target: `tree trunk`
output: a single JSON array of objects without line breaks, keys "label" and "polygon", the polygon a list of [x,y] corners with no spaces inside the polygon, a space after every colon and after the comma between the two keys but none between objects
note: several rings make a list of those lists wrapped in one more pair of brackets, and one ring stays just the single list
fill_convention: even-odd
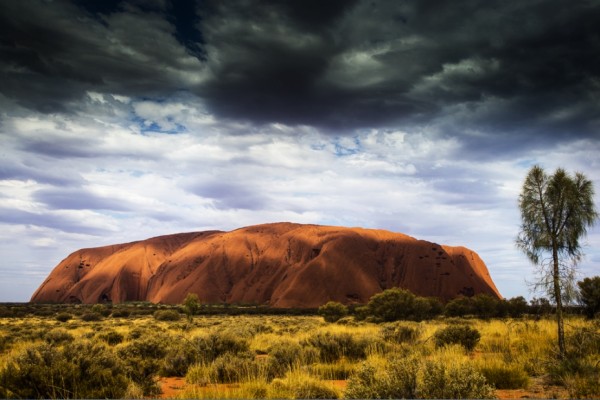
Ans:
[{"label": "tree trunk", "polygon": [[559,351],[559,358],[564,359],[566,351],[565,346],[562,300],[560,285],[559,264],[558,252],[556,243],[553,246],[553,272],[554,294],[555,299],[556,303],[556,312],[557,328]]}]

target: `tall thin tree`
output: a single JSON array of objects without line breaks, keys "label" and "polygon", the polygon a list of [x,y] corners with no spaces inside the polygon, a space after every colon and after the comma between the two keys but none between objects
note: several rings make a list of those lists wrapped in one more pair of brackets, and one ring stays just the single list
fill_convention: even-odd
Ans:
[{"label": "tall thin tree", "polygon": [[[519,205],[521,213],[521,228],[516,241],[517,245],[538,268],[539,280],[535,285],[545,289],[556,305],[556,313],[559,353],[561,359],[566,355],[563,318],[563,300],[570,298],[574,280],[573,269],[581,259],[582,254],[580,238],[586,235],[588,227],[592,226],[598,217],[593,200],[594,192],[593,183],[580,173],[571,176],[563,169],[557,169],[553,175],[548,176],[540,166],[533,166],[526,176],[519,199]],[[543,257],[551,254],[551,258]]]}]

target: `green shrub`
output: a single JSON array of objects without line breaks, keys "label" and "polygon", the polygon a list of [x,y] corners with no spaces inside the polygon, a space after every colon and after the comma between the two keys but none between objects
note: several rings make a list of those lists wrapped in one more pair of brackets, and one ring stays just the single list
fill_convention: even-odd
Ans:
[{"label": "green shrub", "polygon": [[124,309],[114,309],[111,314],[113,318],[127,318],[131,315],[131,311]]},{"label": "green shrub", "polygon": [[109,308],[104,305],[100,304],[96,304],[92,306],[91,310],[94,314],[95,313],[102,315],[104,317],[108,317],[111,313],[111,312],[110,308]]},{"label": "green shrub", "polygon": [[101,314],[93,312],[87,312],[80,316],[81,320],[82,320],[86,322],[100,321],[103,319]]},{"label": "green shrub", "polygon": [[354,374],[356,370],[355,364],[350,362],[343,361],[339,361],[335,363],[316,363],[308,365],[308,370],[311,375],[318,377],[322,379],[331,380],[346,380],[350,378]]},{"label": "green shrub", "polygon": [[129,331],[128,338],[130,340],[136,340],[142,337],[147,335],[148,333],[147,329],[146,329],[142,327],[135,327]]},{"label": "green shrub", "polygon": [[291,340],[279,341],[272,345],[268,350],[269,357],[268,362],[268,374],[270,379],[277,377],[282,377],[297,364],[301,364],[303,361],[303,348],[297,343]]},{"label": "green shrub", "polygon": [[519,297],[514,297],[506,301],[506,306],[507,310],[506,310],[511,317],[516,318],[521,317],[528,312],[528,306],[527,302],[523,296],[517,296]]},{"label": "green shrub", "polygon": [[56,319],[61,322],[66,322],[73,318],[74,317],[70,314],[65,312],[61,312],[56,315]]},{"label": "green shrub", "polygon": [[118,349],[117,353],[124,363],[126,367],[127,374],[134,383],[138,384],[143,391],[145,395],[151,395],[159,393],[160,389],[155,382],[155,378],[161,367],[162,359],[166,356],[167,352],[166,346],[169,338],[159,336],[138,339]]},{"label": "green shrub", "polygon": [[372,296],[367,305],[369,315],[372,316],[381,321],[388,322],[404,319],[408,319],[414,317],[414,304],[416,297],[414,294],[407,290],[396,288],[392,288]]},{"label": "green shrub", "polygon": [[0,373],[0,382],[5,391],[5,396],[12,398],[120,398],[124,396],[128,383],[123,366],[110,350],[102,345],[86,341],[66,344],[63,348],[54,347],[47,344],[40,344],[29,348],[7,361],[5,368]]},{"label": "green shrub", "polygon": [[210,363],[220,356],[226,353],[239,354],[237,353],[246,352],[249,348],[249,342],[245,339],[236,337],[227,332],[223,332],[219,333],[212,333],[207,335],[195,337],[191,341],[198,354],[200,362]]},{"label": "green shrub", "polygon": [[221,356],[220,356],[212,363],[211,368],[212,372],[211,375],[216,383],[229,383],[250,381],[256,379],[259,373],[259,366],[251,353],[237,354],[227,353]]},{"label": "green shrub", "polygon": [[185,313],[190,317],[198,313],[199,310],[201,305],[197,294],[193,293],[188,293],[185,298],[182,304],[183,304],[183,308]]},{"label": "green shrub", "polygon": [[311,336],[302,343],[305,346],[314,346],[319,352],[320,360],[324,362],[333,362],[343,357],[351,359],[365,359],[366,353],[369,344],[368,340],[356,339],[349,333],[321,333],[321,332]]},{"label": "green shrub", "polygon": [[454,399],[475,398],[495,398],[493,388],[487,384],[483,375],[476,371],[474,367],[469,364],[456,364],[446,365],[441,361],[428,361],[424,364],[421,381],[418,390],[419,397],[424,398]]},{"label": "green shrub", "polygon": [[98,334],[98,338],[110,345],[113,346],[123,342],[124,338],[124,337],[121,333],[111,330],[100,334]]},{"label": "green shrub", "polygon": [[160,373],[163,376],[173,376],[182,377],[186,375],[191,365],[197,363],[200,359],[198,351],[193,344],[186,340],[182,341],[178,341],[169,346],[167,353],[162,362]]},{"label": "green shrub", "polygon": [[596,276],[594,277],[587,277],[582,280],[577,282],[579,287],[580,301],[583,306],[585,314],[589,318],[593,318],[596,314],[600,313],[600,276]]},{"label": "green shrub", "polygon": [[571,398],[580,399],[598,399],[600,392],[600,373],[589,375],[576,375],[565,378],[565,383]]},{"label": "green shrub", "polygon": [[348,308],[344,305],[338,302],[330,301],[318,308],[318,314],[322,316],[326,322],[330,322],[331,323],[335,322],[339,320],[348,314]]},{"label": "green shrub", "polygon": [[588,328],[579,328],[568,334],[566,338],[566,345],[567,351],[570,357],[577,357],[582,358],[589,354],[595,354],[600,355],[600,331],[590,327]]},{"label": "green shrub", "polygon": [[340,395],[337,390],[324,382],[301,372],[294,371],[287,374],[285,378],[279,379],[274,379],[271,385],[271,397],[278,398],[305,399],[338,399]]},{"label": "green shrub", "polygon": [[435,343],[438,348],[449,344],[459,344],[469,351],[473,350],[479,341],[481,336],[478,330],[464,325],[451,325],[435,332],[434,337]]},{"label": "green shrub", "polygon": [[449,317],[458,317],[475,314],[475,308],[474,303],[471,297],[460,296],[452,300],[447,303],[444,308],[444,314]]},{"label": "green shrub", "polygon": [[72,334],[63,329],[55,329],[47,332],[44,336],[44,340],[51,345],[55,345],[67,342],[72,342],[74,338]]},{"label": "green shrub", "polygon": [[214,369],[212,368],[212,364],[195,364],[190,366],[185,376],[186,383],[204,387],[211,383],[216,383],[216,379],[214,375]]},{"label": "green shrub", "polygon": [[344,397],[352,399],[375,398],[416,398],[417,392],[417,380],[420,363],[418,359],[414,356],[400,358],[395,358],[389,361],[385,369],[380,369],[368,362],[363,363],[356,372],[350,379]]},{"label": "green shrub", "polygon": [[419,337],[421,333],[419,327],[414,327],[403,325],[396,323],[391,324],[386,324],[381,327],[381,334],[384,340],[394,343],[415,343]]},{"label": "green shrub", "polygon": [[178,321],[180,318],[180,314],[178,311],[174,310],[158,310],[153,313],[154,318],[158,321]]},{"label": "green shrub", "polygon": [[513,389],[526,388],[529,383],[529,377],[525,370],[519,365],[508,365],[501,362],[493,365],[487,365],[479,368],[479,372],[483,375],[488,383],[498,389]]}]

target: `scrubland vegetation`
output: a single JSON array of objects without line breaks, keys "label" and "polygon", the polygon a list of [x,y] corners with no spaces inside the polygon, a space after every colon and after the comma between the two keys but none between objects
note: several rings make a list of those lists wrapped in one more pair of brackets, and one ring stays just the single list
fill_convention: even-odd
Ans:
[{"label": "scrubland vegetation", "polygon": [[[321,310],[322,315],[194,315],[190,308],[147,304],[101,305],[52,305],[3,307],[0,313],[0,398],[128,398],[159,397],[161,393],[160,377],[181,377],[185,384],[175,395],[182,398],[481,398],[506,397],[514,389],[516,398],[528,391],[536,397],[600,397],[600,320],[573,315],[566,318],[567,358],[559,359],[556,352],[556,327],[551,315],[532,314],[528,307],[517,317],[493,307],[483,308],[492,314],[485,318],[448,316],[448,304],[434,313],[424,303],[439,307],[430,300],[424,302],[404,293],[386,293],[368,308],[349,310],[333,303]],[[414,306],[401,317],[411,320],[393,321],[384,305],[391,298]],[[463,306],[484,303],[490,299],[462,299]],[[383,310],[380,316],[372,314],[378,309]],[[192,304],[193,311],[203,312]]]}]

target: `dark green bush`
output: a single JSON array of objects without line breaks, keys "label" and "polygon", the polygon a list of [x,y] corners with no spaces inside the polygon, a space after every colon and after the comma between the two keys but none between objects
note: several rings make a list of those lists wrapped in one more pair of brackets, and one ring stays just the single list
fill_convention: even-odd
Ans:
[{"label": "dark green bush", "polygon": [[389,361],[387,368],[379,371],[372,365],[364,362],[350,379],[345,393],[345,397],[350,399],[381,398],[417,398],[417,379],[420,363],[415,356],[400,358],[395,358]]},{"label": "dark green bush", "polygon": [[356,360],[365,358],[367,348],[369,344],[368,340],[356,339],[349,333],[328,333],[318,333],[311,336],[301,343],[305,346],[312,346],[319,351],[320,360],[324,362],[333,362],[343,357]]},{"label": "dark green bush", "polygon": [[411,318],[413,315],[414,304],[416,297],[414,294],[407,290],[396,288],[386,290],[371,297],[367,305],[369,315],[374,317],[381,321],[388,322]]},{"label": "dark green bush", "polygon": [[178,321],[180,318],[180,314],[178,311],[174,310],[156,310],[153,315],[156,320],[161,321]]},{"label": "dark green bush", "polygon": [[486,380],[486,381],[497,389],[512,389],[527,388],[529,381],[529,377],[525,370],[521,366],[515,365],[498,364],[498,365],[485,366],[480,368],[479,370]]},{"label": "dark green bush", "polygon": [[297,375],[292,378],[288,377],[281,379],[275,379],[271,384],[271,388],[277,393],[277,397],[296,399],[336,399],[340,397],[339,393],[331,386],[324,382],[309,375],[303,375]]},{"label": "dark green bush", "polygon": [[446,365],[441,361],[427,361],[423,367],[422,378],[419,388],[419,397],[424,398],[453,399],[461,399],[476,398],[480,399],[489,398],[495,398],[493,389],[486,382],[485,377],[475,370],[473,366],[469,364]]},{"label": "dark green bush", "polygon": [[384,340],[394,343],[415,343],[419,337],[421,333],[419,327],[414,327],[403,325],[396,323],[391,324],[386,324],[381,327],[381,333]]},{"label": "dark green bush", "polygon": [[521,317],[528,312],[529,308],[527,302],[523,296],[517,296],[519,297],[514,297],[506,301],[507,309],[508,314],[512,317],[515,318]]},{"label": "dark green bush", "polygon": [[120,398],[124,396],[128,383],[122,364],[109,349],[99,344],[85,341],[66,344],[62,349],[45,344],[36,345],[9,359],[5,367],[0,373],[0,386],[4,388],[6,397],[13,398]]},{"label": "dark green bush", "polygon": [[73,318],[74,317],[70,314],[65,312],[61,312],[56,315],[56,319],[61,322],[66,322]]},{"label": "dark green bush", "polygon": [[252,380],[258,375],[259,367],[253,355],[249,353],[234,354],[230,353],[227,353],[220,356],[212,363],[211,368],[213,373],[213,377],[217,383],[231,383]]},{"label": "dark green bush", "polygon": [[140,338],[118,349],[117,353],[125,364],[127,373],[131,380],[140,386],[145,395],[151,395],[159,393],[160,389],[155,382],[155,378],[161,367],[161,363],[167,352],[167,345],[169,338],[161,335],[144,338]]},{"label": "dark green bush", "polygon": [[141,327],[135,327],[129,331],[128,338],[130,340],[135,340],[140,338],[148,334],[148,332],[145,328]]},{"label": "dark green bush", "polygon": [[445,305],[444,310],[444,314],[449,317],[458,317],[475,314],[475,308],[473,302],[473,298],[469,297],[460,296],[450,301]]},{"label": "dark green bush", "polygon": [[103,318],[101,314],[94,312],[87,312],[80,316],[81,320],[82,320],[86,322],[101,321]]},{"label": "dark green bush", "polygon": [[113,309],[112,314],[111,314],[113,318],[127,318],[131,315],[131,311],[124,309]]},{"label": "dark green bush", "polygon": [[226,353],[238,354],[247,351],[249,347],[249,343],[246,339],[233,336],[230,332],[223,332],[221,333],[212,333],[208,335],[195,337],[191,341],[199,356],[200,360],[206,363],[209,363],[213,361],[218,357]]},{"label": "dark green bush", "polygon": [[459,344],[469,351],[473,350],[479,341],[481,336],[478,330],[464,325],[451,325],[435,332],[434,337],[436,346],[439,347],[450,344]]},{"label": "dark green bush", "polygon": [[282,377],[297,364],[301,364],[304,363],[303,356],[303,348],[297,343],[291,340],[282,342],[278,342],[271,346],[268,350],[269,357],[268,362],[268,374],[270,378]]},{"label": "dark green bush", "polygon": [[587,277],[582,280],[577,282],[579,288],[580,296],[580,302],[583,306],[585,314],[589,318],[593,318],[596,314],[600,313],[600,276],[593,277]]},{"label": "dark green bush", "polygon": [[185,376],[189,368],[200,360],[199,352],[197,348],[194,347],[193,343],[186,340],[181,341],[176,341],[169,346],[167,353],[162,362],[160,373],[163,376],[174,376],[181,377]]},{"label": "dark green bush", "polygon": [[98,338],[110,345],[113,346],[123,342],[124,338],[123,334],[120,333],[112,330],[98,334]]},{"label": "dark green bush", "polygon": [[107,316],[111,315],[111,309],[106,306],[102,304],[96,304],[92,306],[91,310],[94,314],[95,313],[102,315],[104,317],[109,317]]},{"label": "dark green bush", "polygon": [[44,336],[44,340],[51,345],[55,345],[67,342],[72,342],[74,338],[72,334],[63,329],[54,329],[47,332]]},{"label": "dark green bush", "polygon": [[337,321],[342,318],[348,314],[348,308],[344,305],[338,302],[330,301],[318,308],[318,314],[323,317],[326,322],[332,323]]}]

